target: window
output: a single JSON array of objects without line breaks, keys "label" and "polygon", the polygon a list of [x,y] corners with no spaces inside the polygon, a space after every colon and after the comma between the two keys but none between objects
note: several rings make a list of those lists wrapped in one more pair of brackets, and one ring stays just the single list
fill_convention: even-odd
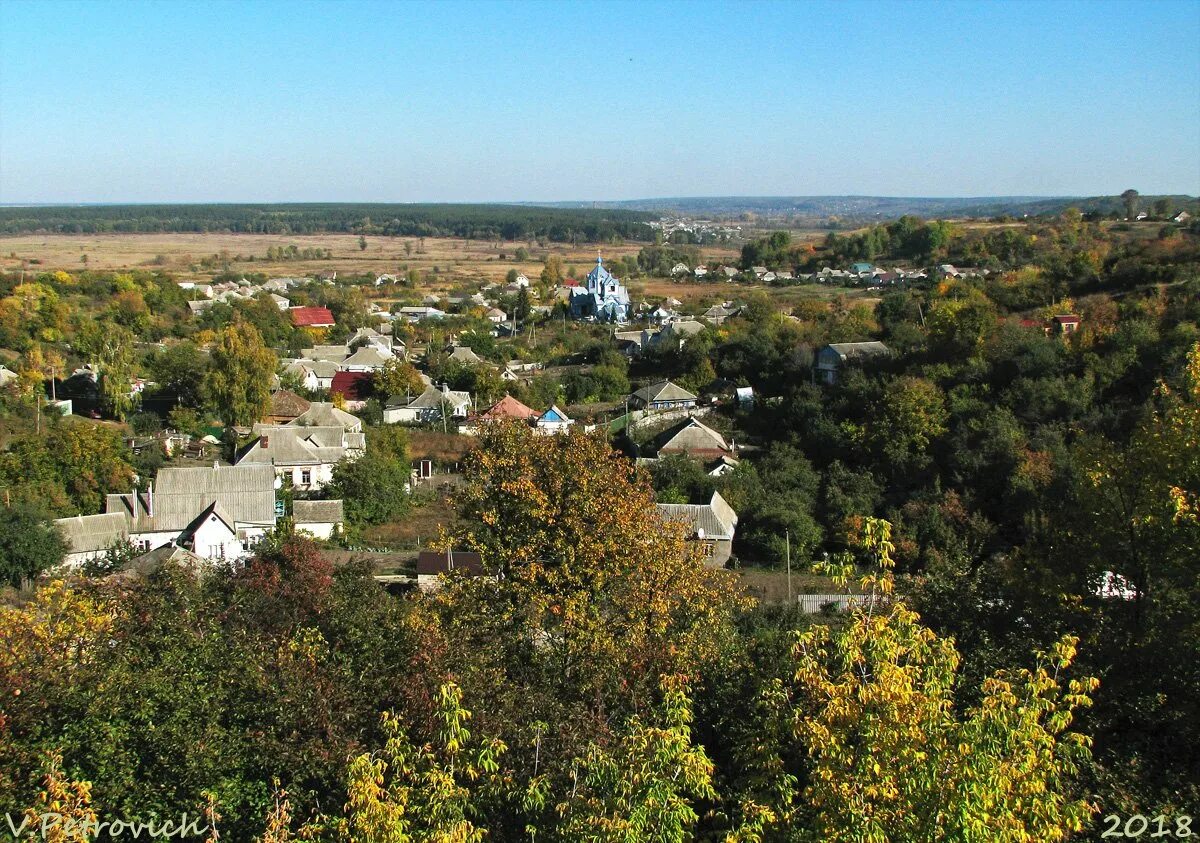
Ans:
[{"label": "window", "polygon": [[311,470],[302,470],[300,474],[300,485],[307,486],[311,484]]}]

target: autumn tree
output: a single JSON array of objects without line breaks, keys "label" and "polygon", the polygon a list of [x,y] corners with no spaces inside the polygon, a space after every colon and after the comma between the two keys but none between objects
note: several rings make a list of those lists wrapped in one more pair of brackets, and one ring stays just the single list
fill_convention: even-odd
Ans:
[{"label": "autumn tree", "polygon": [[203,382],[205,395],[221,420],[228,426],[249,426],[263,417],[269,405],[272,378],[277,368],[277,359],[274,353],[265,346],[257,329],[245,322],[236,322],[219,333],[211,353],[211,364]]},{"label": "autumn tree", "polygon": [[704,568],[698,548],[686,542],[682,525],[663,523],[655,506],[653,487],[643,471],[612,451],[601,433],[538,437],[525,424],[490,424],[466,462],[459,511],[468,527],[444,540],[456,549],[480,551],[487,569],[500,575],[498,588],[481,589],[468,584],[446,591],[453,623],[475,623],[478,616],[491,616],[491,623],[516,624],[543,642],[535,652],[527,652],[528,665],[591,697],[652,693],[660,675],[686,672],[713,655],[736,603],[729,573]]},{"label": "autumn tree", "polygon": [[556,254],[550,254],[545,260],[540,279],[543,285],[547,287],[552,287],[560,285],[564,279],[564,268],[562,258]]},{"label": "autumn tree", "polygon": [[[1034,668],[1003,671],[984,679],[971,701],[960,699],[959,655],[952,640],[937,637],[903,601],[892,599],[890,523],[868,518],[858,548],[877,567],[862,582],[878,600],[857,608],[845,629],[819,625],[796,636],[794,706],[795,735],[808,755],[802,814],[808,814],[801,839],[817,841],[933,841],[1034,843],[1065,840],[1082,830],[1096,808],[1071,794],[1071,779],[1090,756],[1090,739],[1069,730],[1076,712],[1089,706],[1098,681],[1088,678],[1064,679],[1075,658],[1077,639],[1066,636],[1038,658]],[[843,583],[851,568],[833,565],[834,572]]]},{"label": "autumn tree", "polygon": [[410,363],[395,359],[387,360],[382,369],[376,372],[373,379],[375,394],[384,397],[411,395],[419,395],[424,391],[425,385],[420,376],[420,372]]}]

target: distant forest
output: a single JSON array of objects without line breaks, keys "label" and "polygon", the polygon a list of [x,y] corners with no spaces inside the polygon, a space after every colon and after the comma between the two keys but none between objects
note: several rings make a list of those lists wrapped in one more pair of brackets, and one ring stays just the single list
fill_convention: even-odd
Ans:
[{"label": "distant forest", "polygon": [[[745,213],[792,216],[819,219],[834,217],[857,219],[873,218],[895,219],[908,214],[928,218],[987,218],[999,216],[1057,216],[1070,207],[1075,207],[1086,213],[1108,215],[1121,213],[1125,204],[1120,196],[1072,197],[1035,197],[1019,196],[942,198],[928,197],[817,196],[739,197],[656,198],[599,203],[599,207],[615,210],[636,210],[664,213],[727,216]],[[1194,212],[1200,200],[1186,195],[1142,195],[1139,201],[1147,211],[1155,201],[1167,200],[1172,208]],[[561,203],[561,207],[578,207],[584,203]]]},{"label": "distant forest", "polygon": [[331,233],[522,240],[542,237],[555,242],[606,242],[618,238],[641,241],[653,240],[653,232],[646,223],[657,216],[645,212],[617,209],[550,208],[506,205],[329,203],[325,204],[221,204],[32,206],[0,208],[0,233],[15,234],[40,232],[77,234],[182,232],[193,233],[225,232],[281,235]]}]

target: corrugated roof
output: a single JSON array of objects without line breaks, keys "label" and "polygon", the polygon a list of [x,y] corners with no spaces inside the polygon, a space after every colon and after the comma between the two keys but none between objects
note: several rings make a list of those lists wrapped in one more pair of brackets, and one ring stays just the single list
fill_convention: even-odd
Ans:
[{"label": "corrugated roof", "polygon": [[656,504],[665,521],[682,521],[689,526],[692,535],[698,535],[702,529],[705,539],[733,539],[737,521],[737,515],[719,493],[715,492],[709,504],[700,505],[690,504]]},{"label": "corrugated roof", "polygon": [[326,464],[335,464],[345,457],[348,449],[352,449],[351,436],[361,437],[361,434],[348,434],[342,426],[318,426],[270,425],[259,424],[253,428],[259,438],[246,447],[238,458],[237,465],[264,464],[278,466],[296,466]]},{"label": "corrugated roof", "polygon": [[376,368],[382,368],[391,357],[383,355],[378,349],[371,345],[367,345],[360,348],[351,355],[342,361],[340,365],[344,367],[355,366],[366,366]]},{"label": "corrugated roof", "polygon": [[293,502],[293,518],[297,525],[310,524],[336,524],[344,521],[344,509],[343,500],[297,500]]},{"label": "corrugated roof", "polygon": [[730,448],[723,435],[693,418],[689,418],[665,431],[656,440],[658,450],[706,453],[713,452],[730,452]]},{"label": "corrugated roof", "polygon": [[373,387],[373,378],[371,372],[353,372],[339,371],[333,375],[330,390],[331,394],[340,394],[351,400],[366,400],[371,394]]},{"label": "corrugated roof", "polygon": [[305,306],[293,307],[289,312],[294,326],[301,327],[324,327],[333,326],[335,322],[333,315],[327,307]]},{"label": "corrugated roof", "polygon": [[70,553],[81,553],[103,551],[117,544],[128,541],[128,519],[122,514],[118,512],[58,519],[54,522],[62,534]]},{"label": "corrugated roof", "polygon": [[185,468],[163,468],[158,473],[151,496],[150,492],[132,494],[109,494],[106,499],[106,513],[122,513],[129,520],[129,532],[178,532],[185,529],[214,502],[219,502],[225,515],[238,523],[268,525],[275,522],[275,471],[271,465],[246,465]]}]

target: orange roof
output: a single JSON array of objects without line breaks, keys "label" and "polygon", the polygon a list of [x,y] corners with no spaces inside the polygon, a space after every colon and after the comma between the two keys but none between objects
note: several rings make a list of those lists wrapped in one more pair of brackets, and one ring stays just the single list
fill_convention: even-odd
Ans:
[{"label": "orange roof", "polygon": [[536,417],[540,414],[510,395],[506,396],[481,414],[478,418],[485,419],[501,419],[506,418],[524,420]]}]

